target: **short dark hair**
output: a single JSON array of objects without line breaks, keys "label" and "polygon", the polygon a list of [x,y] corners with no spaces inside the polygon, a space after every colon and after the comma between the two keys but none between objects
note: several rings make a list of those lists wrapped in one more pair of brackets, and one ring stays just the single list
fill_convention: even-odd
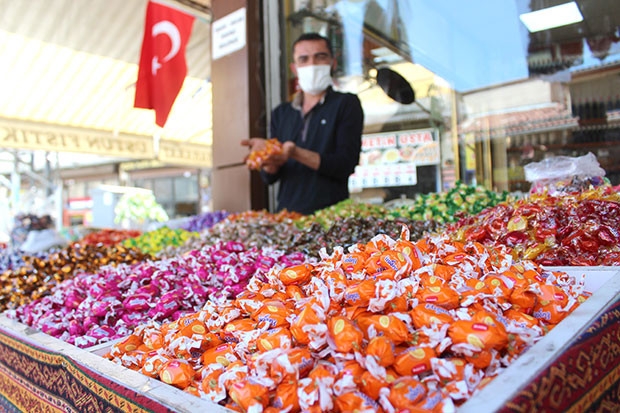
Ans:
[{"label": "short dark hair", "polygon": [[292,46],[292,51],[294,55],[295,46],[302,41],[324,41],[332,58],[334,55],[333,50],[329,39],[316,32],[307,32],[309,33],[304,33],[299,36],[294,42]]}]

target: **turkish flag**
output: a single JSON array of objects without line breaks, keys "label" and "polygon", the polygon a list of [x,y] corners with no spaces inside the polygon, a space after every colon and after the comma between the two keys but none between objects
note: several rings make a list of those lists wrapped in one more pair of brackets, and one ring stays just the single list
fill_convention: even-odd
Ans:
[{"label": "turkish flag", "polygon": [[134,106],[138,108],[154,109],[156,114],[156,124],[163,128],[173,104],[183,84],[187,71],[187,67],[185,59],[185,51],[192,29],[194,17],[174,8],[169,7],[154,1],[149,1],[147,6],[145,28],[140,59]]}]

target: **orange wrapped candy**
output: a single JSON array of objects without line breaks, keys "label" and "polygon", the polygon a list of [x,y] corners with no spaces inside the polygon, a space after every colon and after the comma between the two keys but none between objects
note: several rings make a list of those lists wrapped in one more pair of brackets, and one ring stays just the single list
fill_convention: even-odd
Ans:
[{"label": "orange wrapped candy", "polygon": [[346,375],[352,376],[353,380],[357,385],[361,384],[361,376],[365,370],[357,361],[353,360],[347,360],[343,365],[338,375],[338,378],[342,378]]},{"label": "orange wrapped candy", "polygon": [[163,334],[160,330],[152,329],[146,329],[143,335],[143,339],[144,343],[148,348],[152,350],[156,350],[162,347],[164,342]]},{"label": "orange wrapped candy", "polygon": [[458,293],[448,285],[435,285],[433,286],[429,286],[418,291],[417,296],[421,302],[430,303],[446,309],[454,309],[460,306],[460,297]]},{"label": "orange wrapped candy", "polygon": [[454,343],[467,343],[481,350],[488,350],[492,349],[501,350],[508,344],[508,336],[505,329],[502,324],[494,320],[492,325],[480,321],[466,320],[458,320],[451,325],[448,331],[448,334]]},{"label": "orange wrapped candy", "polygon": [[513,290],[514,286],[507,283],[507,279],[494,275],[492,275],[485,278],[484,281],[487,285],[492,294],[502,297],[509,297]]},{"label": "orange wrapped candy", "polygon": [[393,382],[390,388],[388,399],[394,408],[398,411],[408,411],[415,404],[421,401],[426,397],[427,389],[423,383],[411,377],[401,377]]},{"label": "orange wrapped candy", "polygon": [[162,367],[166,362],[170,360],[169,358],[159,354],[156,350],[146,354],[144,363],[140,371],[144,375],[154,378],[158,377]]},{"label": "orange wrapped candy", "polygon": [[419,250],[417,246],[411,242],[407,240],[403,239],[399,239],[392,249],[403,254],[409,258],[411,267],[409,271],[414,271],[422,267]]},{"label": "orange wrapped candy", "polygon": [[284,350],[283,354],[286,358],[286,361],[280,359],[281,356],[275,359],[272,363],[270,369],[270,375],[276,382],[280,382],[286,379],[296,380],[306,376],[312,369],[314,364],[314,360],[309,350],[303,347],[292,347],[294,348]]},{"label": "orange wrapped candy", "polygon": [[467,363],[465,359],[452,357],[450,358],[436,358],[433,362],[433,371],[437,376],[446,381],[461,381],[465,379],[465,368]]},{"label": "orange wrapped candy", "polygon": [[384,336],[376,336],[368,342],[366,349],[366,356],[372,356],[377,360],[378,364],[384,367],[387,367],[393,364],[395,359],[394,350],[394,343],[388,338]]},{"label": "orange wrapped candy", "polygon": [[351,273],[356,273],[361,271],[365,268],[366,262],[368,258],[368,254],[360,251],[356,251],[344,255],[342,261],[342,267],[346,272]]},{"label": "orange wrapped candy", "polygon": [[246,165],[253,170],[260,170],[264,162],[269,156],[282,153],[282,143],[275,138],[265,140],[265,147],[260,150],[254,150],[250,152],[245,161]]},{"label": "orange wrapped candy", "polygon": [[437,356],[436,352],[432,347],[412,346],[396,355],[393,367],[396,372],[402,376],[407,376],[416,375],[430,371],[431,371],[431,360]]},{"label": "orange wrapped candy", "polygon": [[448,265],[436,263],[432,265],[433,270],[433,274],[437,277],[442,278],[442,279],[447,281],[451,279],[452,277],[456,272],[456,271],[455,267]]},{"label": "orange wrapped candy", "polygon": [[547,324],[557,324],[569,314],[568,311],[564,310],[568,303],[568,299],[566,293],[558,286],[547,284],[540,284],[540,289],[541,293],[538,297],[538,301],[534,307],[532,315]]},{"label": "orange wrapped candy", "polygon": [[512,309],[528,314],[531,314],[538,300],[536,294],[527,287],[517,287],[511,292],[509,300],[512,305]]},{"label": "orange wrapped candy", "polygon": [[289,298],[293,299],[294,301],[298,301],[301,299],[306,297],[305,293],[303,291],[299,286],[295,285],[288,285],[286,288],[286,297]]},{"label": "orange wrapped candy", "polygon": [[207,350],[202,354],[201,359],[201,363],[206,366],[208,366],[214,363],[218,363],[225,367],[226,367],[232,362],[238,359],[234,351],[234,346],[229,343],[214,347]]},{"label": "orange wrapped candy", "polygon": [[196,335],[198,335],[197,339],[201,339],[203,335],[207,332],[207,328],[203,321],[196,319],[192,319],[187,325],[183,326],[179,325],[180,329],[175,333],[173,337],[176,338],[182,337],[192,338]]},{"label": "orange wrapped candy", "polygon": [[366,372],[362,373],[360,386],[362,391],[370,397],[375,400],[379,399],[380,392],[382,388],[386,388],[389,384],[387,380],[382,379],[375,376],[368,371],[364,371]]},{"label": "orange wrapped candy", "polygon": [[368,332],[371,325],[378,334],[388,337],[396,345],[401,343],[410,341],[412,337],[406,324],[402,320],[392,315],[388,314],[386,315],[375,315],[361,316],[357,318],[358,324],[365,333],[366,338],[369,338]]},{"label": "orange wrapped candy", "polygon": [[281,281],[285,286],[293,284],[296,285],[302,285],[306,283],[312,276],[313,265],[308,264],[302,264],[294,266],[283,269],[279,274],[279,277]]},{"label": "orange wrapped candy", "polygon": [[362,412],[366,411],[381,412],[383,411],[379,405],[367,395],[358,391],[350,392],[342,394],[335,399],[335,404],[339,412]]},{"label": "orange wrapped candy", "polygon": [[404,268],[408,268],[409,264],[404,254],[398,251],[394,250],[389,250],[382,253],[380,260],[383,267],[387,269],[391,269],[397,272]]},{"label": "orange wrapped candy", "polygon": [[398,312],[406,312],[409,307],[407,299],[404,295],[398,295],[393,299],[386,303],[384,311],[385,313]]},{"label": "orange wrapped candy", "polygon": [[180,389],[184,389],[193,382],[194,372],[193,368],[185,361],[174,359],[163,364],[159,372],[159,376],[162,381],[166,383],[174,386]]},{"label": "orange wrapped candy", "polygon": [[423,327],[429,327],[434,324],[441,325],[448,323],[452,323],[454,320],[453,316],[445,309],[434,304],[428,303],[420,304],[413,308],[409,313],[416,329],[420,329]]},{"label": "orange wrapped candy", "polygon": [[279,327],[281,328],[270,329],[266,331],[259,336],[256,341],[256,345],[259,351],[263,351],[262,352],[271,350],[275,348],[291,348],[291,339],[292,339],[290,331],[286,328]]},{"label": "orange wrapped candy", "polygon": [[224,371],[224,369],[214,369],[204,377],[201,382],[201,390],[208,395],[214,395],[212,396],[223,394],[225,391],[224,387],[219,384],[219,378]]},{"label": "orange wrapped candy", "polygon": [[375,296],[376,282],[374,279],[366,279],[366,280],[353,284],[346,288],[344,297],[347,304],[351,305],[364,306],[368,306],[370,300]]},{"label": "orange wrapped candy", "polygon": [[242,310],[247,314],[250,314],[258,310],[263,304],[265,297],[261,294],[251,292],[246,290],[240,293],[235,299],[234,304]]},{"label": "orange wrapped candy", "polygon": [[236,319],[226,324],[223,329],[219,332],[220,338],[224,341],[238,341],[235,333],[240,332],[245,332],[253,330],[256,328],[256,322],[250,318],[242,318],[240,319]]},{"label": "orange wrapped candy", "polygon": [[130,334],[119,342],[112,350],[112,354],[113,356],[117,353],[121,354],[130,352],[134,351],[144,344],[141,337],[134,334]]},{"label": "orange wrapped candy", "polygon": [[256,312],[252,314],[252,319],[256,320],[257,324],[257,327],[262,329],[263,327],[274,328],[282,326],[288,326],[287,318],[289,314],[289,310],[281,301],[275,300],[266,300],[261,308]]},{"label": "orange wrapped candy", "polygon": [[353,321],[345,317],[340,316],[336,316],[330,318],[327,322],[328,336],[335,349],[340,352],[344,353],[348,353],[354,350],[360,350],[364,336],[362,332]]},{"label": "orange wrapped candy", "polygon": [[271,403],[271,407],[276,408],[278,412],[284,411],[288,411],[291,413],[295,413],[300,410],[299,403],[299,398],[297,392],[297,380],[285,380],[277,386],[273,402]]},{"label": "orange wrapped candy", "polygon": [[290,330],[296,341],[300,344],[307,344],[311,341],[308,333],[303,330],[303,327],[307,325],[312,325],[320,323],[325,319],[321,316],[319,314],[313,305],[314,300],[310,300],[299,313],[294,321],[290,324]]},{"label": "orange wrapped candy", "polygon": [[269,403],[269,389],[251,378],[248,378],[243,380],[234,382],[229,390],[229,394],[232,400],[245,411],[247,411],[255,405],[261,405],[263,410]]}]

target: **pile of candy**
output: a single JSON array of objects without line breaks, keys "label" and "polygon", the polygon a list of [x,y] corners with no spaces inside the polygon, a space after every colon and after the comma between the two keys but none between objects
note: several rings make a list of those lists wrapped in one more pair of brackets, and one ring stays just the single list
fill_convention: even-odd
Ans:
[{"label": "pile of candy", "polygon": [[380,205],[376,205],[362,202],[351,199],[346,199],[334,205],[317,211],[313,214],[301,218],[297,220],[299,227],[309,226],[315,223],[320,224],[323,228],[328,229],[339,219],[351,217],[363,218],[374,217],[382,217],[386,216],[388,210],[384,207]]},{"label": "pile of candy", "polygon": [[447,232],[451,234],[459,241],[472,240],[491,245],[504,245],[510,247],[515,257],[534,260],[539,264],[551,266],[575,266],[620,265],[620,196],[608,188],[601,187],[590,191],[556,196],[534,195],[511,204],[500,204],[473,217],[465,218],[449,228]]},{"label": "pile of candy", "polygon": [[385,234],[393,238],[397,238],[402,230],[403,225],[408,227],[410,234],[410,239],[417,241],[426,233],[435,231],[440,228],[435,221],[416,221],[403,218],[385,219],[373,216],[367,217],[350,217],[336,220],[327,231],[318,223],[314,223],[295,236],[291,249],[302,251],[308,255],[318,257],[321,249],[325,248],[328,253],[332,252],[335,247],[340,246],[346,248],[355,244],[367,242],[377,234]]},{"label": "pile of candy", "polygon": [[135,249],[117,245],[110,247],[102,245],[75,245],[51,253],[44,258],[39,258],[35,256],[24,256],[25,266],[6,271],[0,275],[0,310],[18,307],[50,294],[52,289],[58,284],[65,280],[73,278],[77,274],[84,272],[93,273],[103,266],[121,264],[121,263],[134,264],[145,260],[151,257]]},{"label": "pile of candy", "polygon": [[248,167],[253,170],[260,170],[265,159],[270,156],[276,154],[282,153],[282,143],[275,138],[265,140],[265,147],[260,150],[255,150],[251,151],[247,158],[245,162]]},{"label": "pile of candy", "polygon": [[390,210],[387,216],[400,217],[404,217],[415,220],[433,220],[441,223],[456,222],[461,218],[470,215],[474,215],[489,207],[508,200],[508,192],[498,193],[487,189],[482,186],[471,186],[458,181],[455,187],[446,192],[425,194],[421,194],[416,197],[412,205],[404,205]]},{"label": "pile of candy", "polygon": [[49,251],[34,253],[27,253],[17,248],[12,247],[8,247],[4,249],[0,249],[0,273],[4,273],[5,271],[10,270],[24,266],[26,263],[24,260],[24,255],[35,257],[41,259],[45,259],[48,255],[55,251]]},{"label": "pile of candy", "polygon": [[220,210],[221,211],[208,212],[200,214],[193,216],[185,223],[180,227],[183,229],[190,232],[200,232],[206,229],[210,228],[217,223],[225,219],[230,213],[226,211]]},{"label": "pile of candy", "polygon": [[136,248],[146,254],[156,255],[163,249],[172,246],[178,246],[182,245],[191,237],[198,234],[181,229],[171,229],[165,226],[156,230],[147,232],[138,237],[126,239],[121,244],[127,247]]},{"label": "pile of candy", "polygon": [[241,243],[229,242],[206,247],[175,258],[155,262],[147,261],[133,265],[105,266],[96,274],[84,273],[62,283],[47,296],[15,310],[7,312],[8,316],[79,347],[86,347],[127,336],[135,327],[148,321],[172,321],[187,313],[199,310],[209,298],[219,301],[227,297],[234,297],[244,289],[251,277],[262,279],[263,275],[273,267],[282,267],[303,264],[307,259],[302,253],[288,254],[272,249],[246,249]]},{"label": "pile of candy", "polygon": [[407,411],[450,411],[465,401],[572,311],[587,295],[583,290],[583,281],[561,272],[548,272],[529,260],[517,264],[503,248],[493,249],[474,242],[462,243],[437,236],[424,238],[416,243],[409,242],[407,231],[399,240],[379,235],[366,244],[358,244],[346,251],[340,247],[317,263],[308,263],[270,271],[265,282],[255,278],[235,300],[217,303],[210,301],[199,312],[182,317],[174,323],[144,325],[113,347],[107,357],[115,362],[237,411]]},{"label": "pile of candy", "polygon": [[294,237],[301,231],[294,225],[294,219],[299,218],[300,214],[284,211],[274,214],[264,211],[247,211],[242,213],[229,215],[226,219],[201,232],[187,239],[182,245],[165,247],[157,255],[161,257],[172,257],[176,255],[183,254],[193,249],[199,249],[205,246],[220,242],[235,241],[242,241],[247,247],[273,247],[290,252],[297,251],[291,247]]},{"label": "pile of candy", "polygon": [[140,236],[143,232],[136,230],[110,229],[102,229],[90,233],[84,236],[84,237],[77,241],[77,244],[84,245],[88,244],[91,245],[96,245],[98,244],[111,246],[120,243],[125,239]]}]

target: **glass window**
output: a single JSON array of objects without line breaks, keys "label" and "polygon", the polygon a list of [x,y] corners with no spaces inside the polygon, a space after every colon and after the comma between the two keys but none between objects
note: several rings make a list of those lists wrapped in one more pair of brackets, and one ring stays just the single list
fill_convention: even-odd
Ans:
[{"label": "glass window", "polygon": [[[579,19],[549,27],[534,28],[527,25],[532,14],[564,2],[536,0],[447,0],[443,1],[423,0],[327,0],[299,1],[289,0],[284,7],[286,19],[284,38],[287,64],[291,61],[291,44],[300,33],[314,31],[321,33],[331,40],[338,63],[336,88],[358,94],[365,110],[364,139],[371,139],[374,152],[363,154],[360,165],[361,174],[371,161],[383,169],[386,197],[393,193],[409,194],[447,188],[457,179],[498,190],[527,191],[531,184],[526,181],[523,166],[553,156],[580,156],[593,152],[612,184],[620,184],[620,168],[615,161],[620,154],[620,1],[579,0],[570,2],[580,15]],[[414,166],[418,177],[412,176],[404,189],[402,179],[390,181],[391,166],[383,163],[389,157]],[[400,137],[429,131],[434,139],[424,144],[400,145]],[[370,188],[356,170],[354,187],[362,192]],[[397,137],[378,152],[376,144],[393,135]],[[412,91],[414,99],[401,99]],[[428,178],[438,180],[429,186]]]},{"label": "glass window", "polygon": [[196,202],[198,199],[198,183],[196,175],[192,175],[188,176],[183,176],[174,178],[174,184],[175,198],[176,202]]},{"label": "glass window", "polygon": [[156,198],[159,203],[163,205],[170,205],[171,209],[174,202],[174,197],[173,178],[165,177],[167,178],[158,178],[153,180],[153,191]]}]

